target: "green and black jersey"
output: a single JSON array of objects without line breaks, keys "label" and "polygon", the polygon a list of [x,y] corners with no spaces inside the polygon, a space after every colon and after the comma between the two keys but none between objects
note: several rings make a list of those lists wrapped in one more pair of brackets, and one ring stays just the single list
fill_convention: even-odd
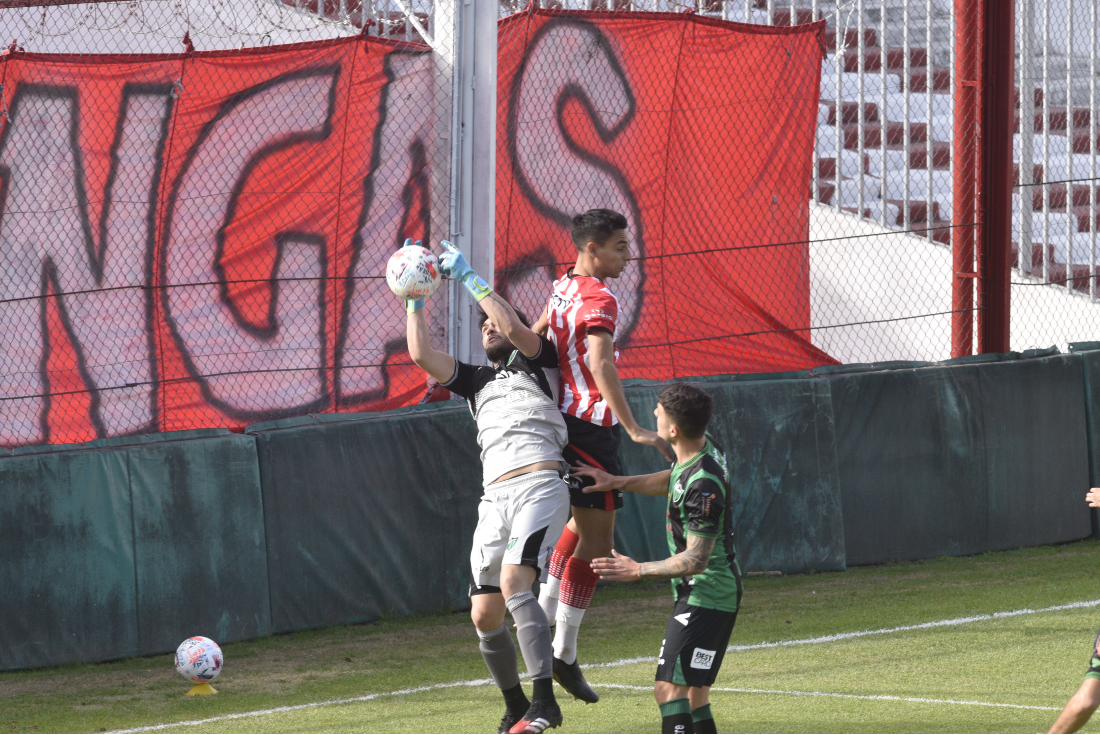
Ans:
[{"label": "green and black jersey", "polygon": [[670,553],[674,555],[686,550],[688,535],[716,540],[706,571],[691,577],[672,579],[674,597],[678,600],[686,597],[689,605],[736,613],[739,606],[742,590],[740,568],[736,560],[727,459],[724,452],[708,435],[702,450],[689,460],[672,468],[669,484],[668,520],[667,529]]}]

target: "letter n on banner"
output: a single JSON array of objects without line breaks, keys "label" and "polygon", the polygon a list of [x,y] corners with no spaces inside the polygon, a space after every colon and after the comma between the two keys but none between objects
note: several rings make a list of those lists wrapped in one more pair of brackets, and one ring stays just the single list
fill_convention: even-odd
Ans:
[{"label": "letter n on banner", "polygon": [[[64,85],[64,74],[49,75],[53,83],[36,82],[34,70],[8,61],[8,87],[15,86],[10,116],[0,137],[0,321],[4,326],[4,339],[0,343],[0,443],[15,444],[94,438],[67,432],[52,438],[48,413],[69,389],[90,396],[86,416],[59,415],[55,424],[79,426],[90,422],[99,437],[155,430],[153,347],[148,295],[157,194],[172,103],[169,84],[109,83],[107,71],[94,80],[82,77]],[[106,85],[115,92],[99,99],[99,126],[82,126],[84,92],[93,84]],[[52,368],[51,354],[69,349],[80,379],[74,385]]]}]

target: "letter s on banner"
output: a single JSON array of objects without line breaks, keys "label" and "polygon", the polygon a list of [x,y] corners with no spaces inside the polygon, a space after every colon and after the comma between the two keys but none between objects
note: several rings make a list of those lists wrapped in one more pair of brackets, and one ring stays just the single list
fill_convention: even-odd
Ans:
[{"label": "letter s on banner", "polygon": [[[591,208],[604,207],[625,214],[632,237],[633,258],[641,258],[645,253],[641,213],[624,175],[616,167],[584,150],[570,135],[564,118],[571,103],[580,105],[602,141],[610,144],[634,117],[635,101],[631,86],[607,37],[595,25],[578,19],[560,18],[541,25],[522,63],[509,99],[508,146],[520,190],[541,214],[568,230],[572,216]],[[643,260],[635,260],[614,284],[620,307],[616,338],[623,345],[638,317],[644,280]],[[508,295],[517,303],[544,303],[551,290],[551,280],[537,271],[528,271],[507,285]]]},{"label": "letter s on banner", "polygon": [[293,279],[279,284],[273,329],[261,335],[237,319],[219,282],[221,248],[226,228],[233,215],[232,204],[251,171],[264,158],[296,144],[325,139],[330,131],[338,69],[328,67],[286,74],[232,96],[215,119],[208,123],[189,153],[170,200],[162,270],[167,286],[163,293],[166,318],[189,371],[199,384],[207,401],[237,419],[256,420],[288,413],[321,410],[327,403],[324,324],[327,257],[322,237],[308,233],[270,233],[278,250],[275,279]]},{"label": "letter s on banner", "polygon": [[155,430],[152,335],[146,310],[158,184],[171,104],[167,86],[127,85],[123,91],[102,219],[97,237],[90,222],[82,153],[78,141],[78,97],[76,88],[24,83],[16,90],[11,121],[6,125],[0,147],[0,177],[4,181],[0,238],[0,300],[0,318],[5,334],[0,344],[0,441],[6,445],[50,441],[47,418],[51,380],[46,363],[53,337],[47,332],[45,295],[52,286],[63,324],[74,347],[82,380],[91,392],[91,420],[99,437]]}]

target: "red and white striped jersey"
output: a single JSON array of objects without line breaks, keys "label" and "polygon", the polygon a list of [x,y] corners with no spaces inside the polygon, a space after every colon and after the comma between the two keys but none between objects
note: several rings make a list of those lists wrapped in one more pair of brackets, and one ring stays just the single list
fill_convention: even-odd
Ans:
[{"label": "red and white striped jersey", "polygon": [[560,410],[564,413],[597,425],[611,427],[618,421],[597,387],[588,363],[587,335],[591,331],[609,332],[614,340],[618,310],[617,299],[599,278],[574,275],[571,268],[568,273],[554,283],[552,295],[547,305],[546,314],[550,327],[548,336],[557,349],[562,381]]}]

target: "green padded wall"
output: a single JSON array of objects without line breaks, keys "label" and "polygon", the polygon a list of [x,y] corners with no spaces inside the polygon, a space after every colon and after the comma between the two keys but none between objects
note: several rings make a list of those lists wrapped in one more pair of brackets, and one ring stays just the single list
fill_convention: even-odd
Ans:
[{"label": "green padded wall", "polygon": [[0,458],[0,599],[0,669],[38,667],[73,661],[94,661],[138,654],[139,650],[131,506],[125,453],[72,452]]},{"label": "green padded wall", "polygon": [[1090,533],[1089,519],[1080,502],[1073,502],[1087,476],[1082,374],[1079,357],[1062,355],[1030,360],[1013,354],[950,362],[936,366],[830,374],[848,565],[974,553],[1082,538]]},{"label": "green padded wall", "polygon": [[[1084,342],[1069,345],[1071,352],[1079,354],[1081,358],[1084,376],[1086,425],[1089,456],[1089,483],[1091,487],[1100,487],[1100,342]],[[1094,538],[1100,538],[1100,511],[1091,508],[1092,534]]]},{"label": "green padded wall", "polygon": [[1,597],[0,668],[35,667],[76,660],[93,661],[172,651],[186,636],[206,635],[224,643],[271,632],[262,507],[254,439],[221,430],[201,430],[100,440],[77,445],[23,447],[0,457],[0,580],[6,592]]},{"label": "green padded wall", "polygon": [[174,441],[137,445],[127,450],[132,495],[137,572],[138,623],[141,652],[148,653],[173,650],[184,638],[201,634],[221,643],[257,637],[271,633],[270,604],[262,503],[254,437],[229,434],[197,441]]},{"label": "green padded wall", "polygon": [[372,619],[388,614],[405,615],[464,605],[468,594],[470,548],[482,486],[480,455],[473,421],[464,403],[446,402],[418,410],[369,415],[307,418],[261,424],[249,429],[256,437],[263,492],[274,630],[283,631]]},{"label": "green padded wall", "polygon": [[[791,573],[815,570],[837,570],[846,567],[840,490],[835,455],[829,384],[822,380],[719,381],[714,379],[695,381],[716,399],[710,432],[726,450],[736,504],[733,510],[739,559],[743,570],[777,570]],[[617,520],[617,545],[630,548],[635,543],[639,558],[665,558],[668,552],[664,529],[665,500],[628,495],[628,504]],[[656,450],[624,440],[623,454],[628,473],[654,472],[669,467]],[[637,418],[652,429],[655,425],[652,414],[662,385],[633,384],[626,393]]]}]

